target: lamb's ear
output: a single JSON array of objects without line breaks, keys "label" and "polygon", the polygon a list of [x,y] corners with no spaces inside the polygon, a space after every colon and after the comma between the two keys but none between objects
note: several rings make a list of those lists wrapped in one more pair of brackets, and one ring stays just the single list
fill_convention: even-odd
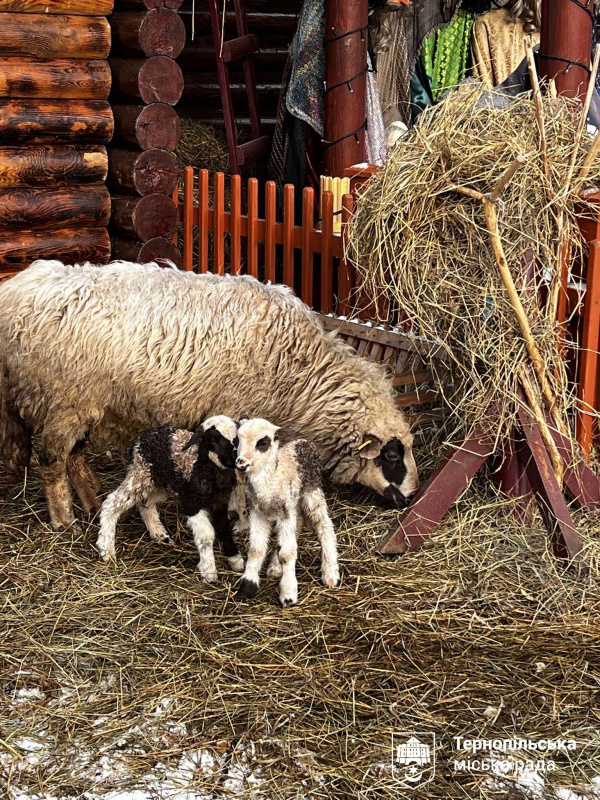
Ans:
[{"label": "lamb's ear", "polygon": [[244,414],[242,414],[236,424],[238,425],[238,427],[244,422],[249,420],[250,419],[248,415]]},{"label": "lamb's ear", "polygon": [[195,445],[200,445],[204,440],[204,431],[201,426],[195,431],[190,439],[187,443],[182,449],[182,453]]},{"label": "lamb's ear", "polygon": [[274,439],[283,445],[297,438],[300,432],[300,429],[291,427],[279,427],[274,435]]},{"label": "lamb's ear", "polygon": [[361,458],[370,459],[374,459],[380,454],[382,443],[378,437],[374,435],[365,435],[362,444],[357,448]]}]

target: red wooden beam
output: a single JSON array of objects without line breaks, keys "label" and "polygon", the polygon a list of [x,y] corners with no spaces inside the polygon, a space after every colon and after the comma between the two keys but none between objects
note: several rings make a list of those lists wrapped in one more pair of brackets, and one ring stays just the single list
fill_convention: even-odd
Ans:
[{"label": "red wooden beam", "polygon": [[327,175],[342,177],[346,168],[365,161],[366,82],[367,50],[368,0],[327,0],[325,5],[326,19],[325,49],[326,59],[326,90],[324,107],[325,121],[325,135],[324,168]]},{"label": "red wooden beam", "polygon": [[579,2],[572,0],[542,0],[541,34],[539,59],[541,76],[549,79],[554,77],[558,93],[573,97],[584,98],[588,87],[591,62],[591,50],[593,19],[593,4],[591,0]]}]

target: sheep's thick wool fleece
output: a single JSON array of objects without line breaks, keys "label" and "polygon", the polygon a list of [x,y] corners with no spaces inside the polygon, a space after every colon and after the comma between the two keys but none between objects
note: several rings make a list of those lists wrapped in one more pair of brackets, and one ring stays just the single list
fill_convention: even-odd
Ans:
[{"label": "sheep's thick wool fleece", "polygon": [[142,430],[159,424],[190,428],[211,414],[262,416],[276,424],[299,427],[303,435],[317,442],[324,462],[341,449],[357,447],[366,431],[386,441],[393,435],[408,435],[408,426],[395,409],[391,385],[380,367],[358,357],[347,345],[326,333],[312,312],[285,287],[264,285],[252,278],[190,274],[175,269],[116,262],[108,266],[64,266],[58,262],[37,262],[0,287],[0,374],[4,371],[11,404],[31,428],[63,438],[70,429],[90,433],[91,441],[129,441]]}]

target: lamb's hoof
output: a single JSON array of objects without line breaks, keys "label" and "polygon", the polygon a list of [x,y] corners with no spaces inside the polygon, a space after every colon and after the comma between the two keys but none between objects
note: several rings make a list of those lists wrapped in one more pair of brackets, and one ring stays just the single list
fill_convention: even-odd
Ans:
[{"label": "lamb's hoof", "polygon": [[297,597],[280,597],[280,603],[283,608],[290,607],[296,604],[297,602]]},{"label": "lamb's hoof", "polygon": [[98,546],[99,555],[101,560],[107,563],[112,562],[110,561],[116,562],[116,551],[113,549],[106,550]]},{"label": "lamb's hoof", "polygon": [[51,527],[54,531],[61,532],[68,531],[73,533],[76,535],[81,535],[83,532],[81,527],[77,521],[73,520],[70,524],[65,524],[57,520],[51,520]]},{"label": "lamb's hoof", "polygon": [[200,573],[202,580],[210,584],[215,583],[218,579],[218,574],[216,570],[209,570],[203,569],[198,565],[198,570]]},{"label": "lamb's hoof", "polygon": [[254,598],[258,591],[258,584],[248,579],[242,578],[238,589],[233,599],[237,601]]},{"label": "lamb's hoof", "polygon": [[325,587],[330,588],[334,588],[339,585],[340,579],[339,570],[331,570],[326,573],[322,574],[322,582]]},{"label": "lamb's hoof", "polygon": [[174,542],[172,538],[167,534],[168,535],[164,535],[160,540],[160,543],[164,546],[173,546]]},{"label": "lamb's hoof", "polygon": [[238,553],[237,555],[227,558],[228,564],[231,570],[240,574],[244,572],[245,567],[245,563],[243,557]]}]

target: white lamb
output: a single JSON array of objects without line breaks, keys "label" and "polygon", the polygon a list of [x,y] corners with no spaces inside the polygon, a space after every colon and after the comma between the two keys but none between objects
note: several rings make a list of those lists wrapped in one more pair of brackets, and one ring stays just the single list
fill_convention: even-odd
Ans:
[{"label": "white lamb", "polygon": [[280,577],[280,602],[283,607],[294,605],[299,597],[295,569],[297,553],[297,531],[303,515],[306,522],[318,535],[322,549],[322,583],[328,587],[335,587],[339,582],[336,536],[322,489],[323,466],[316,447],[313,442],[297,437],[298,430],[278,427],[264,419],[256,418],[241,423],[238,433],[239,440],[236,469],[245,476],[246,495],[250,505],[250,540],[246,568],[235,599],[247,599],[256,596],[259,583],[259,574],[267,553],[272,524],[274,522],[278,536],[278,550],[274,554],[267,574],[271,577]]}]

